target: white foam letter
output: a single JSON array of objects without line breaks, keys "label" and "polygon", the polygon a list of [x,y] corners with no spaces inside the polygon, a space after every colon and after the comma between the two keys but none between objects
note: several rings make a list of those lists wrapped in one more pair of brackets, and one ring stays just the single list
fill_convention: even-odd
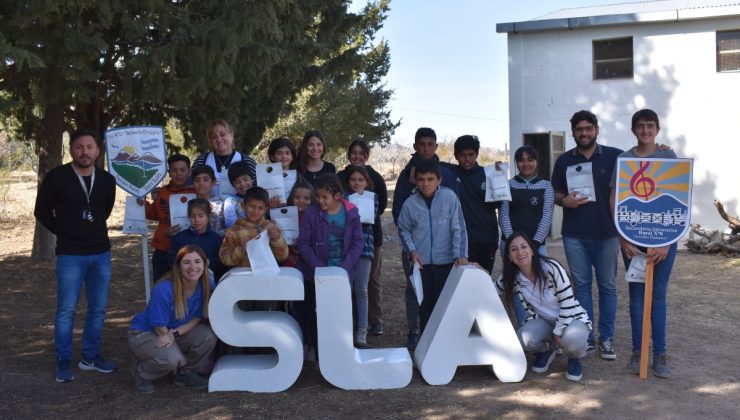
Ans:
[{"label": "white foam letter", "polygon": [[515,332],[488,273],[472,266],[453,268],[419,342],[414,355],[414,360],[426,382],[432,385],[441,385],[449,383],[453,377],[458,366],[467,365],[491,365],[496,376],[502,382],[517,382],[522,380],[526,372],[526,358]]},{"label": "white foam letter", "polygon": [[209,317],[212,328],[218,337],[227,344],[239,347],[273,347],[278,354],[266,355],[227,355],[219,358],[209,379],[209,391],[220,391],[243,390],[254,392],[278,392],[287,389],[295,382],[301,371],[303,362],[302,333],[296,321],[287,313],[276,311],[243,311],[236,306],[239,300],[303,300],[303,275],[295,268],[281,268],[279,274],[255,274],[245,268],[236,268],[231,270],[223,277],[214,291],[209,302]]},{"label": "white foam letter", "polygon": [[410,382],[412,377],[412,362],[407,348],[375,349],[356,349],[353,344],[351,292],[348,274],[344,269],[336,267],[316,268],[315,275],[320,370],[325,380],[342,389],[389,389],[406,387]]}]

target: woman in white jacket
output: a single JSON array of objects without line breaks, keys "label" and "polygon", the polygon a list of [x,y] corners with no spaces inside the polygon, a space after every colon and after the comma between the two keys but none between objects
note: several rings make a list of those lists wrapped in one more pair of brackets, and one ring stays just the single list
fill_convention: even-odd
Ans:
[{"label": "woman in white jacket", "polygon": [[536,245],[525,233],[514,233],[506,241],[502,275],[495,283],[510,313],[514,294],[519,297],[527,313],[527,321],[516,331],[525,351],[535,353],[536,357],[531,369],[535,373],[545,373],[558,353],[556,346],[568,356],[566,379],[579,382],[582,378],[582,369],[580,359],[586,355],[588,334],[593,328],[586,312],[575,298],[572,286],[566,271],[556,260],[539,255],[536,251]]}]

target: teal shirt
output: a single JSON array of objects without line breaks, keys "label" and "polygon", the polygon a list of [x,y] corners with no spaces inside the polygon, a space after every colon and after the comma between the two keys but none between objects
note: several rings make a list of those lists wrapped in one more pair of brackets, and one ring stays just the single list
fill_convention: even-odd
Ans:
[{"label": "teal shirt", "polygon": [[346,225],[346,216],[344,206],[340,205],[340,209],[335,215],[327,214],[328,230],[329,235],[328,240],[329,259],[328,262],[329,266],[340,266],[342,261],[343,239],[344,232]]}]

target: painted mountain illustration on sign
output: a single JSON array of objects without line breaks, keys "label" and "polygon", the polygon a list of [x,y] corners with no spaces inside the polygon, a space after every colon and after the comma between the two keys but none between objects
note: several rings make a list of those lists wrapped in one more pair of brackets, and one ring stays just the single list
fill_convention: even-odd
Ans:
[{"label": "painted mountain illustration on sign", "polygon": [[142,157],[135,153],[130,154],[122,149],[113,160],[114,164],[135,166],[135,167],[147,170],[159,166],[163,161],[147,151]]},{"label": "painted mountain illustration on sign", "polygon": [[156,173],[158,168],[163,164],[163,161],[152,154],[147,152],[140,156],[136,153],[129,153],[122,149],[110,163],[115,167],[117,172],[134,185],[140,188]]}]

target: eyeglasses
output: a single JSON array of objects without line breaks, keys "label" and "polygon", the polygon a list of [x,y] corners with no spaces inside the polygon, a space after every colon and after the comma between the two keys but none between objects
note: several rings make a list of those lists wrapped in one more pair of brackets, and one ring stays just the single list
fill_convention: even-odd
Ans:
[{"label": "eyeglasses", "polygon": [[577,127],[573,128],[573,131],[576,133],[590,133],[595,131],[595,127],[597,126],[591,125],[583,127]]}]

